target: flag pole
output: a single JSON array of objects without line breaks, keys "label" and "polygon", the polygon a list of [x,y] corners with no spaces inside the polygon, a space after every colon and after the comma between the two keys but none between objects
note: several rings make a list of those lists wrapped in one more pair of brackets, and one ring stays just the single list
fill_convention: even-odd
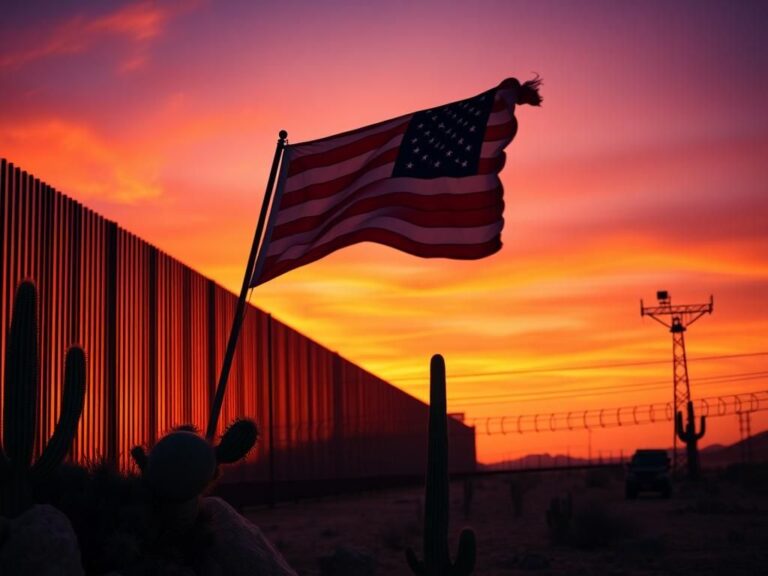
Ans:
[{"label": "flag pole", "polygon": [[232,326],[218,384],[211,408],[206,437],[210,442],[214,439],[228,379],[240,331],[244,317],[247,293],[249,289],[256,260],[273,190],[278,167],[286,142],[287,132],[281,129],[275,152],[254,237]]}]

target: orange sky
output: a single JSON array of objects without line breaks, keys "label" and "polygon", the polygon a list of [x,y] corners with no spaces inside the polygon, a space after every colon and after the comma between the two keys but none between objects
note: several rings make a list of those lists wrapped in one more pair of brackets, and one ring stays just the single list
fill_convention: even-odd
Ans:
[{"label": "orange sky", "polygon": [[[421,260],[380,246],[358,245],[274,280],[253,292],[252,302],[325,345],[423,399],[430,354],[441,351],[448,364],[449,408],[475,418],[665,402],[671,398],[671,364],[555,371],[535,370],[671,359],[671,336],[653,321],[639,318],[639,298],[653,302],[656,289],[668,289],[676,302],[703,302],[714,293],[716,310],[687,333],[690,358],[768,352],[768,113],[768,49],[763,31],[768,5],[758,2],[543,2],[388,2],[380,6],[358,2],[202,2],[72,3],[5,8],[0,28],[0,154],[235,291],[239,288],[277,132],[284,128],[293,142],[324,136],[479,93],[508,76],[543,76],[544,107],[518,109],[519,133],[506,152],[504,248],[482,261]],[[690,363],[694,397],[768,389],[765,355]],[[585,454],[590,440],[587,432],[478,436],[479,457],[485,461],[542,451]],[[660,425],[593,431],[592,454],[670,442],[672,428]],[[711,420],[705,444],[739,439],[734,416]],[[767,417],[754,415],[753,432],[768,427]]]}]

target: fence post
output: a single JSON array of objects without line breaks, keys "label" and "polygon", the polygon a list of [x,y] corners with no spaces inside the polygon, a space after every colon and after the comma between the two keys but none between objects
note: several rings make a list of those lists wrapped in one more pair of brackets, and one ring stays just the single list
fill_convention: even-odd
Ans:
[{"label": "fence post", "polygon": [[149,250],[148,298],[149,316],[148,333],[149,337],[148,348],[148,369],[149,373],[147,410],[148,412],[149,444],[153,445],[157,440],[157,408],[158,368],[158,250],[152,245]]},{"label": "fence post", "polygon": [[275,506],[276,497],[275,472],[274,403],[274,381],[273,358],[273,323],[272,314],[267,314],[267,375],[268,397],[268,452],[269,456],[268,465],[268,501],[270,509]]},{"label": "fence post", "polygon": [[118,253],[118,225],[114,222],[108,221],[106,227],[105,276],[105,350],[106,432],[106,460],[116,466],[118,457],[118,429],[117,390],[117,297]]},{"label": "fence post", "polygon": [[181,316],[182,332],[182,376],[182,399],[182,410],[184,423],[192,423],[193,414],[192,405],[192,360],[193,356],[192,347],[192,334],[193,328],[192,324],[191,271],[186,265],[182,270],[181,276],[182,280],[182,312]]},{"label": "fence post", "polygon": [[208,357],[208,408],[206,412],[210,412],[210,407],[212,406],[216,388],[217,371],[216,360],[216,346],[217,342],[216,321],[216,283],[212,280],[208,280],[207,307]]}]

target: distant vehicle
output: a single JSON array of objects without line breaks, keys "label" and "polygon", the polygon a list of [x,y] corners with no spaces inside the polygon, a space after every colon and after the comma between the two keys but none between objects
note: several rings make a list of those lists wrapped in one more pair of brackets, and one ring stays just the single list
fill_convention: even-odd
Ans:
[{"label": "distant vehicle", "polygon": [[659,492],[663,498],[669,498],[671,494],[670,459],[665,449],[641,449],[636,451],[627,467],[626,486],[626,499],[635,499],[640,492]]}]

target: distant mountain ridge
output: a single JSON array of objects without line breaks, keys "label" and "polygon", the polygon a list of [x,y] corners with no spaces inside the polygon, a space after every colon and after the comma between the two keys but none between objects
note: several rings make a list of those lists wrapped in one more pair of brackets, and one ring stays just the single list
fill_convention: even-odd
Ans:
[{"label": "distant mountain ridge", "polygon": [[752,462],[768,462],[768,431],[764,431],[756,434],[745,440],[737,442],[729,446],[724,446],[717,449],[711,446],[701,451],[701,456],[703,465],[709,467],[717,467],[724,466],[742,461],[745,453],[748,453]]},{"label": "distant mountain ridge", "polygon": [[[730,445],[714,444],[705,447],[700,450],[702,464],[706,467],[720,467],[741,462],[747,453],[753,462],[768,462],[768,430],[754,435],[748,439]],[[547,468],[584,465],[589,464],[619,462],[622,458],[614,454],[610,457],[594,458],[590,459],[574,457],[562,454],[541,453],[526,455],[518,459],[506,460],[484,465],[479,463],[478,468],[484,470]],[[623,454],[625,460],[630,458],[634,451],[628,451]]]}]

